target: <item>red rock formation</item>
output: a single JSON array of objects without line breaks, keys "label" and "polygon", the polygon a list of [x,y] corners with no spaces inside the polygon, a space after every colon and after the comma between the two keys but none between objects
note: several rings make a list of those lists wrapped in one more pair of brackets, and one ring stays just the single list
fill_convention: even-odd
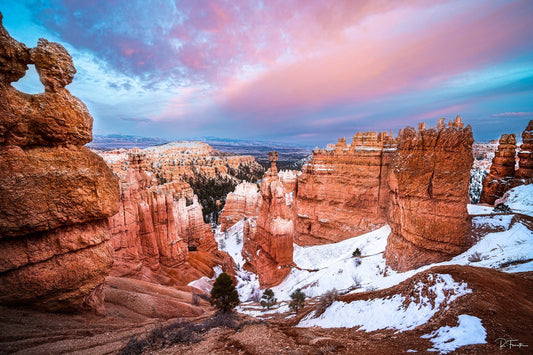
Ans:
[{"label": "red rock formation", "polygon": [[247,263],[243,266],[259,275],[259,280],[262,287],[271,287],[280,283],[290,271],[292,263],[294,230],[293,213],[285,197],[285,190],[279,178],[276,165],[277,157],[277,152],[269,152],[271,167],[265,174],[260,186],[261,199],[258,217],[249,219],[245,225],[243,250],[242,254]]},{"label": "red rock formation", "polygon": [[494,204],[495,200],[503,196],[504,193],[512,187],[512,183],[514,179],[515,171],[516,139],[515,134],[503,134],[499,141],[498,149],[495,153],[489,173],[485,178],[483,182],[483,187],[480,200],[483,203]]},{"label": "red rock formation", "polygon": [[256,184],[244,182],[240,184],[236,187],[234,192],[227,194],[226,201],[223,210],[219,218],[219,220],[221,227],[221,231],[225,231],[239,221],[245,218],[257,217],[259,212],[259,203],[261,195],[259,194],[257,185]]},{"label": "red rock formation", "polygon": [[364,133],[360,132],[354,135],[350,148],[342,137],[332,150],[314,150],[312,160],[303,167],[303,173],[298,179],[296,203],[296,243],[300,245],[313,245],[337,242],[373,230],[386,223],[386,212],[388,201],[388,188],[386,182],[388,170],[395,144],[392,134],[371,132]]},{"label": "red rock formation", "polygon": [[531,120],[528,125],[526,129],[523,131],[522,136],[523,143],[522,143],[520,151],[518,152],[519,162],[519,169],[515,172],[515,178],[524,180],[523,183],[533,183],[533,120]]},{"label": "red rock formation", "polygon": [[440,124],[438,129],[433,128],[417,132],[408,126],[399,138],[398,147],[392,161],[389,177],[389,184],[391,191],[391,200],[388,218],[392,231],[389,237],[385,253],[388,265],[397,270],[404,271],[430,263],[446,260],[464,251],[470,244],[469,230],[470,226],[467,210],[470,169],[473,161],[472,150],[473,137],[470,126],[464,127],[458,116],[450,127]]},{"label": "red rock formation", "polygon": [[141,152],[130,154],[130,166],[126,173],[126,178],[121,184],[121,205],[118,213],[109,219],[112,227],[112,243],[116,253],[115,262],[111,275],[133,277],[164,284],[176,284],[182,281],[181,277],[178,281],[169,274],[170,269],[181,267],[188,259],[188,249],[211,252],[217,249],[213,233],[209,225],[204,223],[200,205],[190,186],[186,183],[177,181],[160,185],[143,170],[144,156]]},{"label": "red rock formation", "polygon": [[[29,49],[9,36],[0,23],[0,204],[0,304],[25,305],[44,310],[61,311],[76,311],[89,308],[103,314],[103,282],[113,263],[113,251],[109,241],[110,236],[106,218],[117,212],[119,196],[118,180],[100,157],[81,146],[92,139],[92,118],[83,103],[68,92],[64,87],[71,82],[75,71],[71,57],[61,45],[40,39],[36,48]],[[35,95],[24,94],[12,87],[10,83],[24,76],[28,64],[35,64],[46,93]]]}]

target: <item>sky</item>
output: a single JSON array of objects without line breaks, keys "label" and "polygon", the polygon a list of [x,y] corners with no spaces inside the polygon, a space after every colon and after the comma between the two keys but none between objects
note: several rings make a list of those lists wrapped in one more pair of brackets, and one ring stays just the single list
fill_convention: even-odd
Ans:
[{"label": "sky", "polygon": [[[428,126],[435,126],[439,117],[453,118],[459,114],[473,129],[475,140],[497,139],[502,133],[521,133],[533,116],[533,1],[478,1],[262,0],[151,0],[0,0],[4,26],[14,38],[33,48],[40,37],[60,43],[72,54],[77,71],[74,81],[66,88],[85,102],[94,118],[94,134],[121,134],[177,140],[213,136],[224,138],[262,140],[322,147],[342,136],[350,138],[358,131],[393,131],[425,121]],[[31,65],[26,76],[13,85],[22,92],[35,93],[44,91]]]}]

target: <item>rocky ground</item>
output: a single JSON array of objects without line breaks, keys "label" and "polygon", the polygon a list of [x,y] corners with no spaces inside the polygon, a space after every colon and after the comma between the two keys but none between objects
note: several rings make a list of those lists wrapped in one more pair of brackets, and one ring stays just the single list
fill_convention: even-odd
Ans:
[{"label": "rocky ground", "polygon": [[[161,340],[177,332],[165,329],[181,320],[175,319],[164,321],[127,315],[111,303],[106,304],[108,316],[50,314],[0,308],[0,350],[4,353],[45,354],[58,353],[85,353],[98,354],[119,353],[133,337],[138,343],[130,343],[130,353],[163,354],[321,354],[334,353],[345,354],[404,353],[408,351],[426,353],[433,345],[431,341],[420,337],[444,326],[456,326],[459,315],[466,314],[480,318],[486,331],[486,344],[470,345],[459,348],[456,352],[464,354],[529,354],[533,345],[533,334],[531,330],[533,315],[533,301],[530,294],[533,289],[533,272],[509,274],[489,269],[454,265],[433,268],[423,273],[451,274],[455,281],[465,281],[473,291],[449,304],[448,309],[439,312],[426,323],[412,330],[400,332],[389,329],[368,332],[354,328],[301,328],[296,326],[301,319],[316,308],[308,300],[308,306],[295,317],[285,318],[286,314],[279,314],[258,318],[238,314],[230,327],[218,325],[232,323],[225,320],[215,322],[210,329],[182,339],[193,340],[189,343],[161,344]],[[426,275],[419,274],[389,289],[344,296],[339,299],[348,302],[357,300],[389,297],[399,293],[408,294],[413,293],[412,284]],[[518,340],[513,345],[521,343],[529,347],[500,348],[499,338]],[[199,317],[188,320],[196,324],[208,324],[213,314],[212,310]],[[143,348],[141,343],[152,335],[147,347]]]}]

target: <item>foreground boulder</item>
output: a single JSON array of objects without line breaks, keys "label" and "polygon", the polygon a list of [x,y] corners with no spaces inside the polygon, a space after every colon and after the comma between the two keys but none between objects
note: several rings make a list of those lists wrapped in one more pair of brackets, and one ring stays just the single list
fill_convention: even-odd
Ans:
[{"label": "foreground boulder", "polygon": [[437,128],[426,129],[423,125],[416,131],[408,126],[399,137],[398,147],[393,159],[389,176],[389,182],[391,197],[388,221],[392,230],[388,239],[385,255],[388,265],[397,270],[404,271],[428,264],[447,260],[467,249],[471,243],[469,232],[471,223],[467,212],[469,177],[473,159],[472,152],[473,134],[470,126],[464,127],[459,116],[447,126],[441,119]]},{"label": "foreground boulder", "polygon": [[[47,311],[69,311],[92,310],[103,314],[103,283],[113,263],[113,250],[109,242],[110,234],[107,219],[118,211],[119,191],[118,180],[102,159],[81,145],[92,140],[92,119],[85,105],[64,87],[71,82],[76,71],[69,54],[61,45],[40,39],[36,48],[29,49],[9,36],[0,22],[0,178],[0,303],[13,306],[24,305]],[[45,88],[45,93],[34,95],[23,94],[10,84],[24,76],[28,64],[34,64]]]}]

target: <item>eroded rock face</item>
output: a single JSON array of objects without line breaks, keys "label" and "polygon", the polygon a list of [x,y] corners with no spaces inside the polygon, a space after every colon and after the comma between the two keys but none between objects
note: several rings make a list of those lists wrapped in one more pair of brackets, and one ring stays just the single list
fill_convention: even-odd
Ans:
[{"label": "eroded rock face", "polygon": [[287,276],[293,263],[294,218],[290,202],[286,198],[286,193],[283,185],[279,177],[276,165],[277,157],[277,152],[269,153],[271,166],[263,178],[260,187],[261,198],[258,217],[247,220],[244,229],[243,257],[246,261],[244,267],[258,274],[259,280],[262,287],[271,287],[277,285]]},{"label": "eroded rock face", "polygon": [[[25,305],[42,310],[57,311],[78,311],[88,309],[103,314],[103,282],[113,263],[113,250],[109,242],[110,236],[107,219],[118,211],[119,192],[118,180],[100,157],[81,146],[92,139],[92,118],[81,101],[70,94],[64,87],[71,82],[75,71],[71,57],[61,45],[40,39],[37,48],[29,49],[12,38],[0,23],[0,207],[0,303],[14,306]],[[23,94],[10,84],[24,76],[28,64],[35,64],[47,92],[36,95]]]},{"label": "eroded rock face", "polygon": [[522,142],[521,148],[518,154],[519,160],[519,169],[516,171],[515,176],[518,179],[523,179],[525,183],[533,183],[533,120],[531,120],[526,128],[522,134]]},{"label": "eroded rock face", "polygon": [[235,191],[227,195],[224,208],[219,218],[219,220],[221,227],[221,231],[225,231],[236,223],[244,218],[248,218],[257,217],[259,212],[259,203],[261,196],[258,191],[258,188],[256,184],[244,182],[236,186]]},{"label": "eroded rock face", "polygon": [[304,166],[298,180],[296,203],[296,231],[295,242],[300,245],[314,245],[338,242],[373,230],[385,224],[388,201],[388,187],[386,182],[390,162],[395,149],[395,142],[391,134],[371,132],[364,133],[360,132],[353,137],[352,144],[348,147],[344,138],[339,139],[338,143],[329,149],[314,149],[312,160]]},{"label": "eroded rock face", "polygon": [[115,262],[111,275],[116,276],[125,276],[162,284],[183,284],[188,278],[178,274],[189,266],[184,264],[189,261],[189,250],[205,252],[214,252],[217,248],[213,233],[209,225],[203,222],[202,209],[189,184],[178,181],[158,185],[156,180],[144,170],[144,154],[138,151],[130,154],[130,165],[121,184],[121,201],[119,212],[109,219],[112,229],[112,244],[115,250]]},{"label": "eroded rock face", "polygon": [[404,271],[427,264],[447,260],[467,249],[471,243],[469,235],[470,223],[467,211],[469,177],[473,160],[472,151],[473,136],[470,126],[464,128],[459,116],[448,127],[440,122],[438,128],[415,130],[408,126],[399,138],[398,147],[392,161],[389,182],[391,197],[388,219],[392,232],[388,239],[385,255],[388,265],[397,270]]},{"label": "eroded rock face", "polygon": [[495,200],[503,196],[504,193],[511,188],[515,173],[516,138],[514,134],[503,134],[499,141],[498,149],[495,153],[489,173],[484,179],[480,202],[490,204],[494,204]]}]

